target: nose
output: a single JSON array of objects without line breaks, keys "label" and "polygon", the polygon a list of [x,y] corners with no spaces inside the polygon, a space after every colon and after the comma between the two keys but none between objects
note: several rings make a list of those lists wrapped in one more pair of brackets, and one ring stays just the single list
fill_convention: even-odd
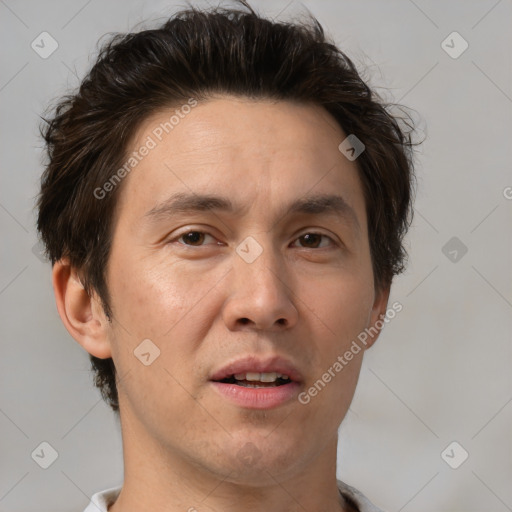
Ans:
[{"label": "nose", "polygon": [[229,274],[230,282],[230,294],[225,303],[223,311],[223,319],[229,330],[251,329],[271,331],[279,331],[289,329],[297,323],[298,313],[294,303],[293,283],[286,270],[282,258],[269,247],[263,247],[262,252],[254,261],[250,262],[245,260],[237,254],[234,254],[234,261],[232,270]]}]

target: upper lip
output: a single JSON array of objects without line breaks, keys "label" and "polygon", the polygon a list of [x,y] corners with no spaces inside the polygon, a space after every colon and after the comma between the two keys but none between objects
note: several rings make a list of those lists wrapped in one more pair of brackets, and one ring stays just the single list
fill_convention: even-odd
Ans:
[{"label": "upper lip", "polygon": [[288,360],[280,356],[261,358],[254,355],[250,355],[234,360],[213,373],[210,380],[217,381],[230,377],[235,374],[252,372],[259,373],[269,373],[273,372],[287,375],[293,381],[300,382],[304,379],[298,369]]}]

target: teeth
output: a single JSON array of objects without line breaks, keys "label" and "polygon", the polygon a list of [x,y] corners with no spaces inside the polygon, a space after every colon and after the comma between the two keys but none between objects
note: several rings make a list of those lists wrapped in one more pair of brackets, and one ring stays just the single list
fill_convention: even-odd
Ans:
[{"label": "teeth", "polygon": [[247,372],[247,373],[234,374],[234,378],[237,380],[242,380],[264,382],[275,382],[279,378],[285,379],[285,380],[290,378],[286,375],[274,372],[266,373]]}]

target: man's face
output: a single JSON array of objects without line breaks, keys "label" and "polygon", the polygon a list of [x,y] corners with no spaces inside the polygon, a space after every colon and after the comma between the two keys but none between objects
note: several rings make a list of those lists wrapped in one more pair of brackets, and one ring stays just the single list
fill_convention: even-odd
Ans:
[{"label": "man's face", "polygon": [[[146,455],[179,458],[213,473],[249,481],[255,476],[291,474],[312,463],[333,440],[354,394],[362,358],[362,350],[306,405],[298,400],[348,349],[357,336],[384,312],[385,302],[375,294],[363,194],[355,162],[349,161],[337,148],[346,136],[328,113],[318,107],[281,102],[255,101],[225,97],[197,105],[159,142],[153,130],[169,119],[174,109],[159,112],[144,122],[128,152],[137,150],[151,138],[157,143],[125,179],[118,206],[107,278],[114,320],[108,335],[116,368],[121,377],[118,387],[124,436],[144,448]],[[225,365],[249,355],[262,362],[280,356],[296,368],[298,376],[285,393],[276,386],[265,390],[213,382],[211,377]],[[169,199],[176,194],[193,197],[216,196],[232,203],[233,212],[209,203],[204,210],[170,209]],[[304,207],[288,211],[291,204],[318,196],[341,196],[346,208]],[[229,395],[242,389],[241,399]]]}]

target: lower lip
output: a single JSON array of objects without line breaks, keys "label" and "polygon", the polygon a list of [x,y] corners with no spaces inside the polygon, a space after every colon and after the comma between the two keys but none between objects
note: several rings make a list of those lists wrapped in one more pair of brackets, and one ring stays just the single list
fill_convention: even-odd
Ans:
[{"label": "lower lip", "polygon": [[256,409],[268,409],[276,407],[285,403],[297,396],[300,385],[298,382],[292,382],[278,386],[272,387],[250,388],[228,383],[216,382],[212,382],[214,389],[224,397],[236,405],[247,408]]}]

